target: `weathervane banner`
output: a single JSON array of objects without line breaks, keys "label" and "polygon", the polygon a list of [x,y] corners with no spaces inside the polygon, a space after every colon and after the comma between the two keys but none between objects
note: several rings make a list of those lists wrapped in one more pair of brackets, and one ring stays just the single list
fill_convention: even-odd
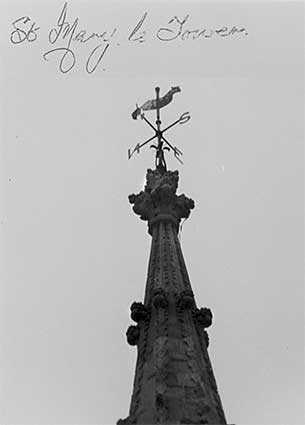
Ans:
[{"label": "weathervane banner", "polygon": [[[132,113],[132,117],[133,119],[137,119],[138,115],[140,115],[142,111],[153,110],[157,109],[157,101],[158,100],[154,99],[153,100],[149,100],[145,102],[142,106],[136,108],[134,112]],[[158,107],[161,108],[167,105],[172,101],[173,97],[174,94],[181,91],[180,87],[179,86],[175,86],[170,89],[164,96],[160,98],[158,103]]]}]

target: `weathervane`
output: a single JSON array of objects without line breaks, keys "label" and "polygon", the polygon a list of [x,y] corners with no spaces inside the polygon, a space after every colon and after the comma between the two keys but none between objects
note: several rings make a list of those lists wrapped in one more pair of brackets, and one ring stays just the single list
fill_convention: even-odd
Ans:
[{"label": "weathervane", "polygon": [[[164,136],[165,132],[177,124],[184,124],[191,119],[189,112],[184,113],[174,122],[162,130],[161,128],[160,109],[171,102],[174,94],[181,91],[180,87],[176,86],[171,88],[163,97],[159,97],[160,90],[159,86],[155,88],[156,95],[156,99],[146,101],[142,106],[136,105],[136,109],[132,114],[132,118],[135,119],[140,115],[141,119],[145,121],[155,132],[155,135],[142,143],[138,143],[132,151],[128,148],[128,159],[130,159],[135,152],[139,153],[142,147],[157,137],[158,144],[149,146],[156,150],[155,164],[157,169],[162,171],[166,171],[166,164],[164,154],[164,150],[172,150],[176,159],[182,164],[184,164],[180,158],[182,152],[177,147],[172,145]],[[146,118],[143,111],[151,110],[156,109],[156,127]],[[164,142],[165,142],[167,146],[163,146]]]}]

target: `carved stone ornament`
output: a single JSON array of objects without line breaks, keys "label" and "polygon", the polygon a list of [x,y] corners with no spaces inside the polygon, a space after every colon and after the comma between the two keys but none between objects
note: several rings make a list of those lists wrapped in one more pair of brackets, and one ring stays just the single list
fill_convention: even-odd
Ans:
[{"label": "carved stone ornament", "polygon": [[183,310],[187,309],[191,309],[194,305],[194,295],[192,291],[190,290],[183,290],[180,294],[179,299],[178,297],[177,304],[178,308]]},{"label": "carved stone ornament", "polygon": [[196,309],[195,313],[195,317],[198,323],[204,328],[208,328],[212,324],[212,320],[213,316],[211,310],[208,308],[203,308],[199,309]]},{"label": "carved stone ornament", "polygon": [[130,418],[128,417],[124,419],[119,419],[116,424],[117,425],[129,425],[130,423],[128,419]]},{"label": "carved stone ornament", "polygon": [[128,343],[133,346],[137,344],[139,340],[140,332],[139,326],[136,326],[132,325],[128,327],[126,334]]},{"label": "carved stone ornament", "polygon": [[148,317],[148,311],[146,307],[140,302],[134,302],[131,306],[130,308],[131,312],[131,319],[138,323],[139,321],[144,320]]},{"label": "carved stone ornament", "polygon": [[162,172],[158,169],[154,170],[148,169],[146,177],[146,185],[143,191],[136,194],[129,195],[129,202],[134,205],[132,210],[143,220],[148,221],[149,231],[151,235],[151,226],[161,219],[171,221],[175,224],[177,231],[178,231],[181,218],[188,218],[192,209],[194,208],[194,201],[183,194],[178,196],[175,194],[178,187],[179,176],[178,171],[170,171]]},{"label": "carved stone ornament", "polygon": [[117,425],[131,425],[136,424],[136,423],[135,419],[130,417],[131,416],[129,416],[124,419],[119,419],[116,424]]},{"label": "carved stone ornament", "polygon": [[153,303],[156,308],[166,308],[168,305],[168,293],[162,288],[158,288],[153,291]]},{"label": "carved stone ornament", "polygon": [[206,345],[207,348],[209,345],[209,336],[207,332],[207,331],[204,330],[204,337]]},{"label": "carved stone ornament", "polygon": [[199,423],[197,419],[198,418],[191,418],[185,417],[183,418],[181,423],[185,424],[186,425],[194,425],[195,423],[202,424],[207,424],[209,423],[207,419],[200,419]]}]

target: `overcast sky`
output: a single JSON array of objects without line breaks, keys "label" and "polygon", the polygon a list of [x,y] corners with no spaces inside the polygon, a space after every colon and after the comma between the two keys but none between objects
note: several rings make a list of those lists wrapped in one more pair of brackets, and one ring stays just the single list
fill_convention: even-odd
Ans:
[{"label": "overcast sky", "polygon": [[[215,320],[210,330],[210,355],[228,424],[298,425],[304,423],[304,344],[303,227],[304,59],[304,10],[302,2],[149,2],[69,1],[65,10],[63,1],[35,2],[1,1],[1,87],[0,114],[1,134],[1,355],[1,406],[0,423],[25,425],[42,424],[112,424],[128,415],[137,350],[126,343],[125,332],[131,322],[129,308],[132,302],[143,300],[151,238],[145,225],[132,211],[127,196],[143,188],[146,169],[154,165],[153,151],[147,147],[127,161],[127,149],[152,136],[152,131],[144,122],[131,119],[136,102],[140,104],[154,96],[154,87],[161,86],[161,96],[172,86],[180,85],[181,90],[170,105],[162,110],[162,122],[167,125],[189,110],[191,121],[168,131],[168,140],[183,152],[183,166],[168,152],[167,159],[169,168],[180,172],[179,191],[194,199],[196,206],[181,232],[181,243],[198,306],[212,308]],[[64,22],[75,23],[79,41],[63,39],[59,25]],[[59,65],[65,50],[50,51],[57,48],[71,49]],[[103,37],[93,36],[85,42],[91,33],[104,33]],[[142,19],[143,23],[136,33],[131,32]],[[154,121],[154,114],[148,111],[147,117]],[[239,30],[227,35],[234,26]]]}]

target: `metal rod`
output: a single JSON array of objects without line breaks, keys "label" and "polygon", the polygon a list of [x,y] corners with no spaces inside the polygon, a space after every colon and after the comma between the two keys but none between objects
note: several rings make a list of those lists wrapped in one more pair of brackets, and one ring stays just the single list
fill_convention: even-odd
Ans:
[{"label": "metal rod", "polygon": [[164,129],[162,130],[162,134],[163,133],[174,126],[174,125],[178,124],[181,120],[181,118],[180,118],[173,123]]},{"label": "metal rod", "polygon": [[178,150],[174,148],[170,143],[171,142],[167,142],[169,141],[162,135],[162,139],[169,145],[171,149],[175,152]]},{"label": "metal rod", "polygon": [[160,115],[159,98],[160,88],[158,87],[155,88],[156,94],[156,104],[157,118],[156,122],[157,128],[158,140],[158,144],[159,148],[162,146],[161,137],[160,123],[161,125]]},{"label": "metal rod", "polygon": [[149,142],[156,138],[157,136],[157,134],[156,134],[144,142],[140,145],[139,144],[139,148],[143,147],[145,145]]},{"label": "metal rod", "polygon": [[162,134],[162,139],[167,143],[174,152],[174,155],[177,160],[182,164],[183,164],[183,162],[178,156],[178,154],[182,155],[182,152],[178,149],[170,144],[170,143]]},{"label": "metal rod", "polygon": [[150,124],[150,122],[144,115],[140,116],[142,117],[142,120],[143,118],[145,122],[153,129],[154,129],[154,130],[156,133],[157,135],[158,131],[157,130],[151,122]]}]

